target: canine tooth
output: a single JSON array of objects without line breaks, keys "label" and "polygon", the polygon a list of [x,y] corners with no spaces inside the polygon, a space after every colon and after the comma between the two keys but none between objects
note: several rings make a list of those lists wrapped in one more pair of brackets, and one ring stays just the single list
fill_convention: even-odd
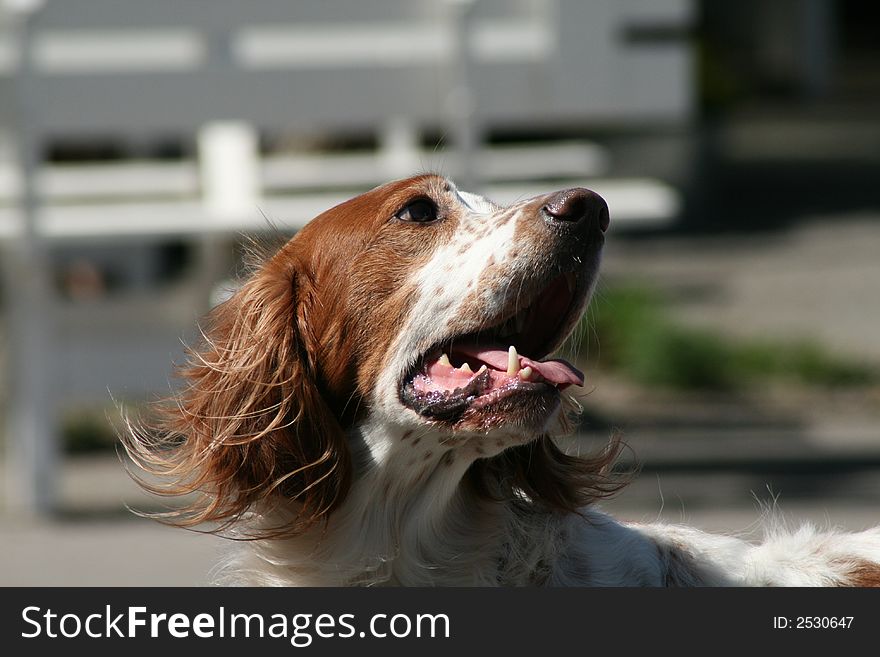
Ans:
[{"label": "canine tooth", "polygon": [[444,352],[438,360],[439,363],[443,365],[450,366],[451,366],[451,364],[447,355]]},{"label": "canine tooth", "polygon": [[519,370],[519,358],[515,346],[511,345],[509,348],[508,357],[508,364],[507,373],[510,377],[516,375]]},{"label": "canine tooth", "polygon": [[468,373],[472,373],[472,371],[468,363],[466,361],[459,369],[460,371]]},{"label": "canine tooth", "polygon": [[529,366],[528,366],[519,371],[519,376],[522,380],[526,381],[530,379],[533,372],[533,369]]},{"label": "canine tooth", "polygon": [[477,372],[477,374],[481,374],[487,370],[488,369],[486,365],[484,363],[479,369]]}]

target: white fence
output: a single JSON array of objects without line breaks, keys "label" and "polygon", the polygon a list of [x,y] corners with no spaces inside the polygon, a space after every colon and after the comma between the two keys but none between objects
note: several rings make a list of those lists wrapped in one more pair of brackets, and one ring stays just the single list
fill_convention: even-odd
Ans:
[{"label": "white fence", "polygon": [[[594,125],[669,125],[687,121],[690,109],[690,53],[685,43],[649,37],[682,28],[691,19],[688,0],[623,1],[537,0],[296,0],[149,0],[51,0],[7,23],[0,37],[0,122],[16,145],[11,157],[0,157],[0,225],[8,322],[9,500],[16,509],[40,512],[53,508],[58,401],[67,395],[107,395],[107,387],[161,389],[166,379],[153,365],[168,362],[168,350],[142,330],[145,319],[167,312],[164,299],[143,298],[101,308],[60,306],[52,287],[50,249],[70,244],[137,243],[173,237],[199,244],[207,264],[217,236],[266,229],[263,212],[291,232],[323,210],[358,191],[416,170],[435,169],[460,177],[500,201],[548,190],[547,184],[587,184],[607,197],[616,224],[670,221],[677,211],[678,194],[658,181],[605,179],[608,155],[599,146],[580,140],[503,147],[483,145],[490,130],[541,130]],[[194,159],[62,165],[42,161],[45,148],[57,139],[114,136],[134,143],[169,137],[198,144]],[[373,132],[380,146],[374,152],[260,154],[260,134],[322,135]],[[448,149],[423,150],[420,137],[427,131],[447,135]],[[191,305],[205,308],[212,275],[209,270]],[[76,314],[92,317],[103,314],[100,331]]]}]

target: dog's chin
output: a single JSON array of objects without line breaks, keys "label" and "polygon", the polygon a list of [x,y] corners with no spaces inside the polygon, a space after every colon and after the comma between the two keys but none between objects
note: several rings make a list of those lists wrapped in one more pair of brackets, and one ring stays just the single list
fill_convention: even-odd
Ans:
[{"label": "dog's chin", "polygon": [[542,382],[530,382],[514,379],[502,387],[483,387],[478,383],[482,377],[475,377],[476,384],[443,394],[430,393],[422,394],[409,390],[404,395],[406,401],[405,405],[436,427],[440,426],[455,434],[488,434],[500,431],[506,434],[518,434],[531,437],[552,430],[557,423],[562,403],[560,391],[556,386]]},{"label": "dog's chin", "polygon": [[546,433],[559,433],[562,407],[561,395],[557,389],[544,383],[527,387],[472,404],[451,427],[455,433],[469,433],[490,436],[498,434],[530,440]]}]

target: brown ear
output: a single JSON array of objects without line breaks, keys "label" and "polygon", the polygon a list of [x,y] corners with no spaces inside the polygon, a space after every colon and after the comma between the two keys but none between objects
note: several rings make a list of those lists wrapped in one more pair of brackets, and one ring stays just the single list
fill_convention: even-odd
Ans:
[{"label": "brown ear", "polygon": [[264,527],[248,537],[297,533],[325,517],[342,502],[350,484],[351,460],[342,430],[316,387],[314,371],[307,354],[316,352],[306,343],[305,310],[297,302],[295,270],[276,257],[227,301],[211,312],[202,345],[189,351],[188,363],[178,371],[185,384],[178,397],[161,407],[158,432],[129,432],[124,443],[136,464],[149,473],[160,476],[166,484],[142,484],[152,492],[167,495],[196,494],[196,501],[172,516],[173,523],[190,526],[205,522],[219,523],[214,532],[226,529],[252,509],[263,511],[281,504],[295,512],[286,517],[284,527]]}]

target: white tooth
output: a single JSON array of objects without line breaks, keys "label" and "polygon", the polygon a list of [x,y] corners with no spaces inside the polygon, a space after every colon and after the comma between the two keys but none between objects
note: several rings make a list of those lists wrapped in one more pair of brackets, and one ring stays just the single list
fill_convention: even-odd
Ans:
[{"label": "white tooth", "polygon": [[519,376],[522,380],[527,381],[530,379],[533,372],[533,369],[529,366],[528,366],[519,371]]},{"label": "white tooth", "polygon": [[512,344],[509,348],[508,359],[508,364],[507,373],[510,377],[516,375],[519,370],[519,358],[515,347]]},{"label": "white tooth", "polygon": [[479,369],[477,372],[477,374],[481,374],[487,370],[487,367],[484,363]]},{"label": "white tooth", "polygon": [[438,360],[439,363],[446,366],[451,366],[451,364],[447,355],[444,352]]},{"label": "white tooth", "polygon": [[472,373],[472,371],[468,363],[466,361],[459,369],[460,371],[468,373]]}]

